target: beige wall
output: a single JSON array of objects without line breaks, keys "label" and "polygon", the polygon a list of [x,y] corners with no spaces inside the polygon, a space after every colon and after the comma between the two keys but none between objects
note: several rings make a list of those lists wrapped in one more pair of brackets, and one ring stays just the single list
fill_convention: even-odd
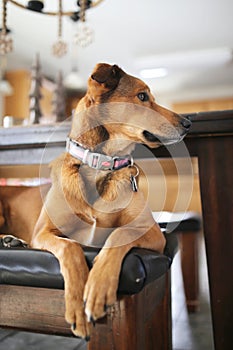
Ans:
[{"label": "beige wall", "polygon": [[[200,195],[198,174],[197,159],[174,159],[176,160],[164,159],[159,160],[153,157],[153,159],[143,160],[137,160],[137,163],[141,169],[139,186],[148,200],[150,208],[154,211],[159,211],[163,210],[172,211],[180,211],[193,210],[201,213]],[[45,165],[42,166],[36,165],[19,166],[0,166],[0,177],[11,178],[25,178],[42,176],[43,177],[49,177],[50,169]]]},{"label": "beige wall", "polygon": [[194,101],[189,101],[173,103],[172,108],[175,112],[180,113],[184,113],[210,111],[222,110],[233,109],[233,95],[231,98],[217,99],[202,100]]},{"label": "beige wall", "polygon": [[183,159],[176,159],[175,161],[167,159],[159,160],[154,159],[148,160],[137,161],[146,176],[140,178],[139,185],[148,201],[150,208],[154,211],[159,211],[163,210],[172,211],[181,211],[192,210],[201,213],[200,193],[198,171],[197,159]]}]

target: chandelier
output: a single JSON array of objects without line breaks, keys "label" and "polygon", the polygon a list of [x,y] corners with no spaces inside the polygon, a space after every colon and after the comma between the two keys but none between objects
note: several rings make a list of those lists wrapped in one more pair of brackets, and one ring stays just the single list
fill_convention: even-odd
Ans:
[{"label": "chandelier", "polygon": [[14,0],[2,0],[2,26],[0,34],[0,55],[4,55],[10,53],[13,49],[13,41],[9,34],[10,31],[7,26],[7,3],[11,3],[16,6],[20,8],[36,12],[41,14],[58,17],[58,36],[57,41],[53,44],[52,48],[52,52],[54,56],[60,57],[64,56],[67,52],[67,43],[63,40],[62,33],[62,20],[63,16],[67,16],[71,18],[74,22],[79,22],[78,30],[74,35],[74,44],[80,45],[81,47],[85,47],[89,45],[93,40],[93,30],[87,25],[86,20],[86,11],[91,8],[98,6],[104,0],[77,0],[77,8],[73,11],[63,11],[63,0],[58,0],[58,8],[56,12],[50,11],[44,11],[44,1],[40,0],[34,0],[28,1],[26,5]]}]

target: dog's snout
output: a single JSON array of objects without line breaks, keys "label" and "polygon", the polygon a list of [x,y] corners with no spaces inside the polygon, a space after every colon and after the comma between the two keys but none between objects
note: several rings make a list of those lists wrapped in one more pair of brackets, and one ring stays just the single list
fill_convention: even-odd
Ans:
[{"label": "dog's snout", "polygon": [[182,118],[181,122],[180,122],[183,128],[185,128],[187,130],[191,127],[191,123],[192,124],[190,120],[186,118]]}]

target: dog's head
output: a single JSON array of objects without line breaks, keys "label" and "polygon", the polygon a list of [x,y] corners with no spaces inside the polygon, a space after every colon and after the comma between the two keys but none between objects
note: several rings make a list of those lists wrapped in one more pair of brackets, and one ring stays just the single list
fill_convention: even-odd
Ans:
[{"label": "dog's head", "polygon": [[143,143],[153,148],[162,144],[166,145],[178,142],[185,136],[191,126],[191,122],[187,119],[157,104],[148,86],[141,80],[126,73],[116,65],[112,65],[100,63],[96,65],[92,74],[88,80],[88,89],[86,95],[80,102],[77,108],[77,112],[85,110],[90,107],[110,103],[108,110],[100,122],[105,126],[110,138],[125,137],[134,142]]}]

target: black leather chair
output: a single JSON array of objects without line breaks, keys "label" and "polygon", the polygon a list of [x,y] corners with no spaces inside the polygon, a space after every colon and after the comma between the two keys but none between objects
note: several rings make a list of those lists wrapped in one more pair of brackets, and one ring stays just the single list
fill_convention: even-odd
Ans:
[{"label": "black leather chair", "polygon": [[[136,248],[132,249],[127,255],[123,261],[118,290],[118,299],[114,306],[109,310],[107,316],[98,322],[93,330],[91,340],[88,344],[88,350],[108,350],[113,348],[117,350],[138,349],[152,350],[159,349],[172,349],[171,328],[170,267],[178,246],[176,234],[167,232],[172,226],[175,231],[179,232],[188,227],[188,222],[192,224],[200,223],[199,217],[183,215],[181,222],[177,221],[180,217],[175,217],[171,220],[165,221],[161,215],[159,222],[166,237],[166,247],[163,255],[149,250]],[[51,334],[72,335],[70,330],[64,319],[64,301],[63,280],[57,259],[49,252],[25,248],[5,248],[1,247],[0,255],[0,327],[8,327]],[[92,262],[98,251],[90,249],[84,251],[90,269]]]},{"label": "black leather chair", "polygon": [[176,213],[166,212],[155,212],[154,214],[155,220],[159,223],[162,228],[166,229],[166,232],[172,232],[177,234],[181,256],[181,269],[183,277],[184,290],[185,292],[187,309],[189,313],[193,313],[199,311],[199,256],[198,258],[200,232],[202,228],[202,223],[201,216],[196,212],[189,211]]}]

